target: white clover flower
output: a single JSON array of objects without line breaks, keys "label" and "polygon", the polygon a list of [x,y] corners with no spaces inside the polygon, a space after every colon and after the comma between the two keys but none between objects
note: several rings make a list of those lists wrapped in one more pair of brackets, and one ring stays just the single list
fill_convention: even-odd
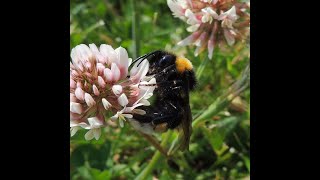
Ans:
[{"label": "white clover flower", "polygon": [[105,125],[103,125],[103,121],[100,117],[100,119],[97,117],[90,117],[92,118],[88,118],[89,125],[86,125],[82,126],[83,128],[88,129],[90,130],[85,134],[85,138],[86,140],[90,140],[94,138],[97,140],[98,140],[101,135],[101,129],[99,129]]},{"label": "white clover flower", "polygon": [[[134,113],[146,113],[141,110],[135,108],[145,105],[150,105],[147,99],[153,94],[154,87],[145,88],[139,84],[144,83],[151,83],[155,84],[155,79],[148,81],[144,80],[149,69],[149,62],[146,60],[142,61],[138,67],[138,62],[134,64],[130,71],[128,69],[132,61],[125,49],[121,47],[114,49],[109,45],[102,44],[99,48],[93,44],[88,45],[81,44],[72,49],[71,53],[72,63],[70,63],[70,129],[72,137],[80,128],[89,130],[85,135],[85,140],[99,139],[101,132],[101,128],[105,127],[108,120],[119,120],[120,127],[123,127],[126,118],[132,118]],[[109,114],[114,114],[109,117],[105,117]]]},{"label": "white clover flower", "polygon": [[231,47],[238,40],[246,39],[249,35],[249,31],[250,17],[247,11],[250,8],[248,3],[231,0],[167,0],[167,3],[174,16],[179,18],[184,21],[189,25],[186,30],[192,34],[177,43],[180,46],[193,45],[197,46],[194,53],[197,56],[206,49],[208,49],[208,57],[212,59],[214,49],[217,45],[221,46],[227,44]]}]

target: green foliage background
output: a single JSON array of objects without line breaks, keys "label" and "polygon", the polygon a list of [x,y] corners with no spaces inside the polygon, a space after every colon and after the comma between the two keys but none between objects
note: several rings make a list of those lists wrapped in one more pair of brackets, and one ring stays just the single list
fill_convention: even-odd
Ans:
[{"label": "green foliage background", "polygon": [[[198,85],[196,90],[191,93],[190,101],[193,117],[199,120],[193,129],[190,147],[190,152],[176,152],[172,158],[177,167],[172,165],[160,154],[155,155],[156,149],[139,134],[127,125],[123,129],[107,127],[99,140],[86,141],[84,138],[85,130],[80,131],[70,139],[70,168],[71,174],[70,179],[144,179],[217,179],[250,179],[250,115],[249,108],[250,90],[247,86],[243,91],[231,101],[223,97],[229,97],[237,93],[230,86],[235,82],[241,80],[247,81],[248,75],[241,74],[249,63],[249,49],[246,45],[239,43],[228,50],[223,52],[216,48],[212,61],[207,59],[207,52],[203,52],[198,58],[193,55],[194,47],[179,47],[175,44],[189,34],[186,30],[186,24],[173,16],[165,0],[149,0],[145,1],[123,0],[90,0],[85,1],[71,0],[70,19],[70,50],[77,45],[82,43],[86,44],[94,43],[98,46],[102,44],[109,44],[115,48],[121,46],[127,49],[130,57],[134,58],[157,49],[163,49],[183,55],[192,61],[198,78]],[[160,140],[166,137],[167,143],[163,146],[168,150],[177,135],[175,131],[156,136]]]}]

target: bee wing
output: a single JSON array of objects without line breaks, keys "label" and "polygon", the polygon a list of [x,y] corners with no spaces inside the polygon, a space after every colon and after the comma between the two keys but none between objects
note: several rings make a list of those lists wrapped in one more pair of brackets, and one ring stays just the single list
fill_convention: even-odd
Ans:
[{"label": "bee wing", "polygon": [[187,78],[185,79],[184,92],[185,93],[183,97],[185,105],[184,104],[184,109],[183,118],[182,118],[180,131],[183,131],[179,133],[179,142],[181,142],[179,149],[182,151],[186,150],[187,149],[188,151],[189,147],[190,138],[192,131],[192,116],[190,107],[189,102],[189,83],[188,76],[186,76]]},{"label": "bee wing", "polygon": [[189,105],[186,105],[185,109],[184,107],[185,113],[184,111],[184,116],[181,123],[179,137],[179,142],[181,143],[179,147],[179,148],[181,151],[188,150],[189,148],[190,137],[192,132],[192,125],[191,127],[192,117],[190,107]]}]

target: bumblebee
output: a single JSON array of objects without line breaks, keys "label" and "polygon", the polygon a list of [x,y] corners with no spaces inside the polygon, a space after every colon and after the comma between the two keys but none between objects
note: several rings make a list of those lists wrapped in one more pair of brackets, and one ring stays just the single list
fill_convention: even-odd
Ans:
[{"label": "bumblebee", "polygon": [[196,84],[196,80],[192,65],[190,61],[183,57],[179,57],[171,53],[159,50],[157,50],[137,58],[134,62],[140,61],[139,64],[145,60],[149,60],[149,68],[147,76],[152,76],[156,78],[156,87],[154,91],[155,101],[151,106],[145,106],[141,108],[147,113],[143,115],[137,114],[133,114],[133,119],[130,123],[138,130],[149,135],[155,132],[161,133],[166,131],[169,129],[178,129],[181,142],[179,149],[183,151],[189,147],[190,136],[192,132],[191,121],[192,123],[192,117],[189,102],[189,92],[195,88]]}]

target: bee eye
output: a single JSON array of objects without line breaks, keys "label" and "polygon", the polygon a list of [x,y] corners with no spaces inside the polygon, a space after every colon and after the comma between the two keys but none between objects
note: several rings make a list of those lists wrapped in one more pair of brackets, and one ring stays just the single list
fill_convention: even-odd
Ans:
[{"label": "bee eye", "polygon": [[166,66],[168,64],[173,60],[173,56],[171,55],[166,55],[164,56],[159,60],[158,65],[162,67]]}]

